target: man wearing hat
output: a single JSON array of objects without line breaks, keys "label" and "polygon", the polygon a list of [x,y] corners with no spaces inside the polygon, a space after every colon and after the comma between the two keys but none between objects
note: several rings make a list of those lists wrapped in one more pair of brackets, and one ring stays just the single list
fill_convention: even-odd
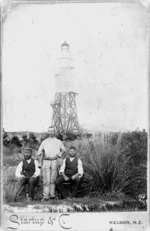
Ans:
[{"label": "man wearing hat", "polygon": [[42,142],[40,146],[38,151],[37,156],[42,156],[43,154],[43,164],[42,168],[43,178],[43,197],[42,201],[48,201],[50,197],[50,199],[54,199],[55,197],[55,183],[57,175],[58,168],[57,159],[60,158],[65,151],[65,148],[63,144],[59,139],[55,138],[55,136],[54,127],[49,127],[48,130],[49,137]]},{"label": "man wearing hat", "polygon": [[76,155],[76,148],[73,146],[72,145],[69,149],[69,156],[63,160],[63,162],[59,172],[60,172],[60,176],[57,178],[56,183],[58,189],[62,197],[62,199],[67,198],[68,198],[69,194],[64,184],[62,183],[66,182],[70,182],[72,187],[72,198],[75,198],[76,196],[78,187],[81,179],[83,175],[83,168],[81,159],[79,159]]},{"label": "man wearing hat", "polygon": [[19,180],[19,188],[21,188],[27,184],[28,184],[29,188],[29,193],[27,199],[27,201],[32,201],[34,197],[34,191],[35,187],[37,184],[39,180],[40,170],[38,166],[38,161],[33,159],[31,156],[32,156],[32,149],[28,147],[26,147],[23,152],[24,153],[24,157],[23,161],[20,162],[17,167],[16,170],[15,174],[16,176]]}]

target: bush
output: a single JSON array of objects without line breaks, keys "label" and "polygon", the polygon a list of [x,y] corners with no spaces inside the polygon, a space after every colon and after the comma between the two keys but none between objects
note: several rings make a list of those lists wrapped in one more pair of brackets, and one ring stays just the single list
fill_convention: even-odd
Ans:
[{"label": "bush", "polygon": [[80,134],[76,134],[71,132],[66,132],[64,136],[64,140],[74,140],[78,138],[76,137],[80,137]]},{"label": "bush", "polygon": [[27,136],[28,135],[22,135],[23,142],[26,143],[29,141],[29,140]]},{"label": "bush", "polygon": [[134,165],[138,166],[144,163],[146,164],[147,160],[147,134],[146,132],[134,131],[134,132],[130,133],[132,132],[124,133],[122,136],[121,144],[122,148],[122,152],[128,153],[129,156],[131,156],[131,164]]},{"label": "bush", "polygon": [[[99,196],[104,195],[109,198],[118,199],[126,197],[130,197],[135,198],[137,197],[139,193],[145,193],[146,189],[146,165],[137,165],[133,160],[136,154],[130,150],[125,149],[125,145],[122,145],[122,136],[118,135],[118,140],[116,145],[112,145],[111,141],[105,143],[102,137],[98,137],[90,141],[84,139],[86,149],[84,152],[83,158],[85,174],[85,178],[87,179],[87,183],[86,187],[90,194],[95,196]],[[142,155],[141,158],[142,162],[146,161],[142,159]],[[138,145],[138,151],[140,148]],[[141,156],[141,152],[139,151],[139,152]]]},{"label": "bush", "polygon": [[3,145],[8,146],[10,145],[10,139],[6,131],[5,133],[4,131],[3,136]]},{"label": "bush", "polygon": [[21,147],[22,146],[21,142],[17,136],[13,136],[11,140],[11,144],[15,144],[16,146]]},{"label": "bush", "polygon": [[34,133],[32,131],[31,133],[30,131],[29,136],[30,141],[37,142],[38,142],[36,137]]}]

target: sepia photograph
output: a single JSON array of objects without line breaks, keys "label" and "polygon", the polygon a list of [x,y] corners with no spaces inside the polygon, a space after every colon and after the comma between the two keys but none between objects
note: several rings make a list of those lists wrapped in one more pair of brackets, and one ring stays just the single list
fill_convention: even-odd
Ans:
[{"label": "sepia photograph", "polygon": [[2,102],[1,106],[2,112],[1,130],[2,135],[1,162],[1,230],[83,230],[87,231],[96,230],[118,231],[127,230],[149,230],[149,151],[148,147],[149,131],[149,81],[149,5],[136,1],[113,2],[91,1],[33,1],[11,1],[2,1],[1,8],[1,61],[2,85],[1,90]]}]

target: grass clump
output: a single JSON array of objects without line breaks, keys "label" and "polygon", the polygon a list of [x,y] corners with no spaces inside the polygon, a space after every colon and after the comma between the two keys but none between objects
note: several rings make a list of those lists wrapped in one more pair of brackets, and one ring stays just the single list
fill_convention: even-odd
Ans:
[{"label": "grass clump", "polygon": [[[94,139],[90,141],[84,139],[86,150],[84,151],[83,158],[85,174],[85,181],[87,184],[86,186],[91,196],[104,197],[115,200],[129,198],[137,198],[139,194],[142,190],[146,191],[146,165],[141,165],[134,164],[132,160],[133,158],[133,153],[129,153],[128,151],[124,151],[124,147],[121,144],[121,136],[118,137],[118,141],[115,145],[108,141],[104,142],[104,140],[100,135]],[[144,184],[141,187],[141,181]]]}]

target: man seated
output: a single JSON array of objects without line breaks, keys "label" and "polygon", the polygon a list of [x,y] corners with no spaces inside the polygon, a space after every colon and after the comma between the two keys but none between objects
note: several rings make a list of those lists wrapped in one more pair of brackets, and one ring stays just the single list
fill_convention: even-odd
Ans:
[{"label": "man seated", "polygon": [[32,149],[30,148],[25,148],[23,154],[24,152],[24,160],[19,163],[16,169],[16,170],[15,174],[19,181],[19,190],[21,190],[21,188],[27,184],[28,184],[29,193],[27,197],[27,201],[32,201],[34,197],[34,191],[35,187],[38,183],[39,180],[40,170],[38,166],[38,161],[33,159],[31,156],[32,156]]},{"label": "man seated", "polygon": [[83,169],[82,162],[76,155],[76,148],[73,146],[72,145],[69,149],[69,157],[68,157],[64,159],[59,172],[60,174],[56,181],[56,185],[62,197],[62,199],[68,198],[69,197],[69,193],[67,189],[63,183],[66,182],[70,182],[72,187],[72,191],[71,195],[73,199],[74,198],[76,197],[78,187],[81,179],[83,175]]}]

